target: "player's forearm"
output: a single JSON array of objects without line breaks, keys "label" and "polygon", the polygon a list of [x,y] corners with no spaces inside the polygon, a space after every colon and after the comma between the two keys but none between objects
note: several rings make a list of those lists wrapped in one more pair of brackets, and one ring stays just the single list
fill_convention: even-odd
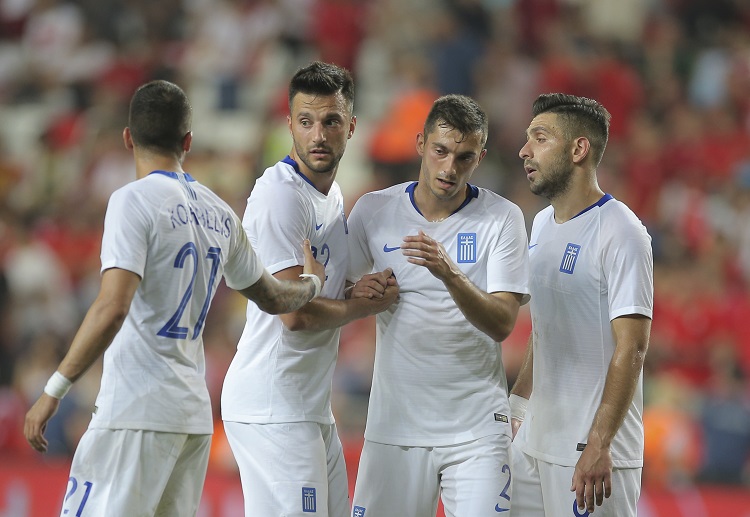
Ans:
[{"label": "player's forearm", "polygon": [[258,305],[261,310],[270,314],[281,314],[296,311],[309,302],[315,294],[315,286],[309,279],[279,280],[265,271],[260,279],[250,287],[239,290],[241,294]]},{"label": "player's forearm", "polygon": [[529,337],[525,354],[518,374],[510,393],[529,400],[533,389],[533,332]]},{"label": "player's forearm", "polygon": [[78,331],[75,336],[68,352],[58,368],[58,372],[71,381],[77,381],[104,352],[120,329],[128,312],[128,307],[118,303],[96,300],[87,313]]},{"label": "player's forearm", "polygon": [[[589,443],[595,443],[604,447],[608,447],[622,424],[626,416],[639,382],[648,343],[648,330],[644,330],[639,338],[631,337],[629,341],[619,341],[609,366],[602,397],[600,405],[595,415],[589,435]],[[650,327],[650,319],[648,325]]]},{"label": "player's forearm", "polygon": [[317,298],[292,314],[281,315],[284,325],[291,331],[311,331],[326,330],[343,326],[357,319],[363,318],[381,312],[376,300],[360,298],[354,298],[346,300],[322,298]]},{"label": "player's forearm", "polygon": [[459,271],[444,281],[446,286],[454,301],[468,321],[478,329],[488,335],[496,342],[500,342],[507,338],[513,329],[517,316],[520,303],[484,292],[471,282],[466,275]]}]

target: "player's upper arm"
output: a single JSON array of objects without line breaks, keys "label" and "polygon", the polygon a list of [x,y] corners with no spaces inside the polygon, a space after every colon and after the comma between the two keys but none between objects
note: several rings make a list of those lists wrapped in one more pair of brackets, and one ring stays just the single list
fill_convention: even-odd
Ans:
[{"label": "player's upper arm", "polygon": [[630,314],[612,319],[611,326],[615,341],[617,347],[625,346],[640,354],[645,356],[648,347],[652,319],[650,317],[639,314]]},{"label": "player's upper arm", "polygon": [[121,322],[125,317],[129,311],[134,295],[141,281],[141,277],[135,273],[124,269],[116,268],[109,268],[103,272],[99,293],[95,302],[99,307],[100,310],[104,310],[113,320]]}]

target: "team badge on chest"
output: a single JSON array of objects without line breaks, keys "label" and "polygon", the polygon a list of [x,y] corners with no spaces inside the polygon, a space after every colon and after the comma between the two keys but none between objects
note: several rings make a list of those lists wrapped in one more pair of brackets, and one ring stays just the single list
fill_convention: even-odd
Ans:
[{"label": "team badge on chest", "polygon": [[574,270],[581,247],[580,245],[572,243],[568,243],[565,250],[560,267],[559,271],[563,273],[569,274],[573,274]]},{"label": "team badge on chest", "polygon": [[476,233],[459,233],[457,237],[457,263],[475,263],[477,255],[477,240]]}]

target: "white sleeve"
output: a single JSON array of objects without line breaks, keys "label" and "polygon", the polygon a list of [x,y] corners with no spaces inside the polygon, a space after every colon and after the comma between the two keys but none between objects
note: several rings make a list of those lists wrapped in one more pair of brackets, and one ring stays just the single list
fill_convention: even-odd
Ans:
[{"label": "white sleeve", "polygon": [[105,216],[101,255],[101,272],[111,268],[117,268],[130,271],[142,277],[145,269],[149,243],[149,237],[154,223],[142,203],[142,197],[138,195],[136,191],[127,186],[114,192],[109,200]]},{"label": "white sleeve", "polygon": [[311,238],[314,230],[314,211],[300,191],[287,184],[269,185],[258,183],[249,197],[242,223],[252,246],[271,274],[295,266],[304,264],[302,243],[304,239]]},{"label": "white sleeve", "polygon": [[349,233],[348,245],[349,249],[349,264],[347,272],[347,280],[354,283],[364,275],[372,272],[374,261],[369,248],[365,222],[368,218],[367,209],[366,195],[360,198],[355,204],[348,219]]},{"label": "white sleeve", "polygon": [[224,275],[227,286],[236,290],[248,287],[256,283],[262,275],[264,268],[262,263],[253,249],[247,236],[237,216],[231,218],[232,224],[232,246],[224,268]]},{"label": "white sleeve", "polygon": [[522,304],[527,303],[530,299],[528,282],[529,274],[528,242],[523,214],[518,206],[513,204],[504,221],[498,221],[499,227],[496,244],[488,260],[487,283],[487,289],[488,293],[499,292],[508,292],[523,294]]},{"label": "white sleeve", "polygon": [[653,314],[653,261],[650,237],[642,224],[629,221],[625,224],[619,224],[616,230],[604,232],[603,238],[606,239],[602,251],[603,272],[606,278],[609,297],[609,312],[610,320],[629,314],[639,314],[651,318]]}]

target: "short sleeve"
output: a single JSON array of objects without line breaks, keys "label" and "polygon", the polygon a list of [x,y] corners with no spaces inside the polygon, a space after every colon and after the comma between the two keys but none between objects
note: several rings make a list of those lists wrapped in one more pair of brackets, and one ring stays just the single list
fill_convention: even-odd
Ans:
[{"label": "short sleeve", "polygon": [[145,270],[150,235],[153,227],[153,222],[141,196],[128,185],[114,192],[110,198],[106,212],[105,217],[101,256],[102,267],[101,272],[113,268],[118,268],[130,271],[137,274],[142,278]]},{"label": "short sleeve", "polygon": [[369,249],[365,223],[363,222],[368,218],[367,211],[367,194],[358,200],[350,213],[348,221],[349,231],[348,248],[349,246],[349,264],[347,272],[347,280],[355,284],[362,276],[371,272],[373,267],[374,260]]},{"label": "short sleeve", "polygon": [[488,293],[499,292],[511,292],[523,295],[522,304],[526,304],[530,298],[528,282],[529,272],[528,243],[524,218],[520,208],[512,204],[504,221],[498,223],[499,227],[496,245],[490,254],[488,262],[487,283],[487,289]]},{"label": "short sleeve", "polygon": [[262,275],[264,270],[263,264],[255,252],[237,216],[232,218],[233,245],[231,249],[230,255],[227,259],[224,269],[224,275],[227,286],[236,290],[243,289],[256,283]]},{"label": "short sleeve", "polygon": [[302,242],[307,238],[311,238],[311,231],[314,227],[314,210],[297,189],[287,183],[270,185],[258,183],[249,197],[242,223],[252,246],[271,274],[295,266],[304,264]]}]

